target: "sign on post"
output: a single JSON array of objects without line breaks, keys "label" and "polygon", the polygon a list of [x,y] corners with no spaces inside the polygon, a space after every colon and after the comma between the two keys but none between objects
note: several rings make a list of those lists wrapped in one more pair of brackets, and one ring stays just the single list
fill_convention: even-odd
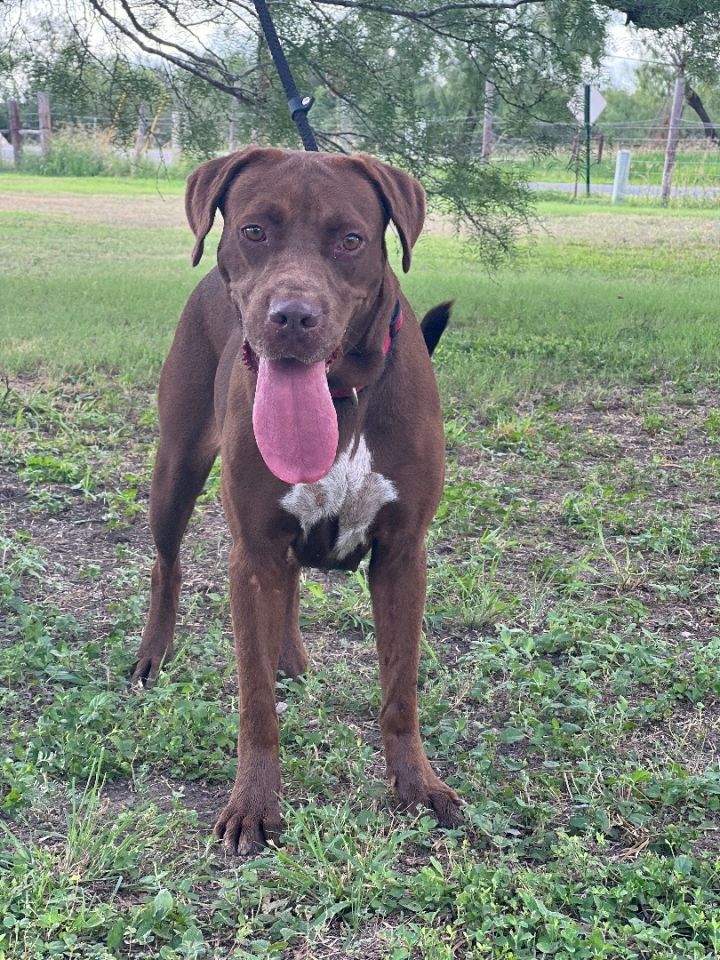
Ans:
[{"label": "sign on post", "polygon": [[584,125],[585,138],[586,196],[590,197],[590,173],[591,131],[592,125],[602,112],[606,104],[605,99],[599,91],[587,84],[582,84],[577,87],[574,95],[567,105],[579,123]]},{"label": "sign on post", "polygon": [[[586,122],[584,109],[585,93],[585,84],[579,84],[572,98],[568,101],[567,105],[570,111],[575,117],[578,123],[582,124]],[[602,94],[594,87],[590,86],[590,101],[589,118],[587,122],[594,124],[606,106],[606,101]]]}]

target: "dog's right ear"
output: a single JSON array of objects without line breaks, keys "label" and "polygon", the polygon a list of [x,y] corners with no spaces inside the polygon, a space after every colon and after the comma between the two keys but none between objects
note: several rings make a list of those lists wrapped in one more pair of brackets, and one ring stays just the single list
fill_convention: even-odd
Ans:
[{"label": "dog's right ear", "polygon": [[263,152],[263,148],[252,146],[226,156],[205,162],[188,177],[185,198],[186,216],[196,238],[196,242],[192,255],[192,265],[196,266],[202,257],[205,238],[213,225],[215,214],[231,181],[241,169]]}]

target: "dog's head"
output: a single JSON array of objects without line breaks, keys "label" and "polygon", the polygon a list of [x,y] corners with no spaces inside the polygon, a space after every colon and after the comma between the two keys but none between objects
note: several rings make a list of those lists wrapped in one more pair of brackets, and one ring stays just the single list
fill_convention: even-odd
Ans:
[{"label": "dog's head", "polygon": [[[192,260],[197,265],[218,208],[224,221],[217,262],[229,294],[242,318],[247,363],[259,370],[253,408],[253,427],[260,452],[273,473],[288,482],[313,482],[326,474],[335,458],[339,430],[327,380],[327,371],[334,360],[367,333],[382,293],[387,269],[385,230],[392,219],[402,241],[404,270],[409,270],[412,248],[424,224],[425,200],[423,189],[411,176],[365,155],[342,156],[253,147],[204,164],[189,178],[186,197],[187,216],[197,239]],[[390,316],[377,319],[386,325]]]},{"label": "dog's head", "polygon": [[273,359],[290,358],[306,363],[330,358],[340,345],[349,323],[372,308],[382,282],[386,258],[384,233],[390,219],[398,229],[403,251],[403,269],[409,270],[412,248],[421,230],[425,212],[424,192],[416,180],[403,172],[362,154],[347,156],[252,147],[202,165],[189,178],[186,197],[187,216],[196,238],[192,264],[198,264],[217,209],[223,214],[224,225],[217,260],[230,295],[241,314],[248,343],[257,356]]}]

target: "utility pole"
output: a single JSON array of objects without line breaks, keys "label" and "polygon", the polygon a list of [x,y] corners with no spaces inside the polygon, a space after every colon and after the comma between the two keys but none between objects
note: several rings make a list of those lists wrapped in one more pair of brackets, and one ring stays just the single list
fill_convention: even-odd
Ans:
[{"label": "utility pole", "polygon": [[684,68],[681,63],[675,82],[665,155],[661,194],[663,206],[667,204],[670,198],[672,183],[672,176],[675,163],[680,129],[680,122],[684,105],[685,83]]},{"label": "utility pole", "polygon": [[238,138],[237,133],[237,121],[232,118],[229,120],[228,139],[228,152],[235,152],[237,149],[237,142]]},{"label": "utility pole", "polygon": [[179,111],[172,111],[171,116],[171,148],[173,152],[173,159],[176,159],[176,155],[180,153],[181,149],[181,116]]}]

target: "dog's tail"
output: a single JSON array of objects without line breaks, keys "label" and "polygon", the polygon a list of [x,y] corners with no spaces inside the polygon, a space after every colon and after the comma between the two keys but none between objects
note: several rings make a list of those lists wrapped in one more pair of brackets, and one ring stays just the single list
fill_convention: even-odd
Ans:
[{"label": "dog's tail", "polygon": [[429,354],[432,355],[442,335],[446,328],[451,315],[451,311],[454,301],[447,301],[432,308],[426,313],[421,322],[421,329]]}]

